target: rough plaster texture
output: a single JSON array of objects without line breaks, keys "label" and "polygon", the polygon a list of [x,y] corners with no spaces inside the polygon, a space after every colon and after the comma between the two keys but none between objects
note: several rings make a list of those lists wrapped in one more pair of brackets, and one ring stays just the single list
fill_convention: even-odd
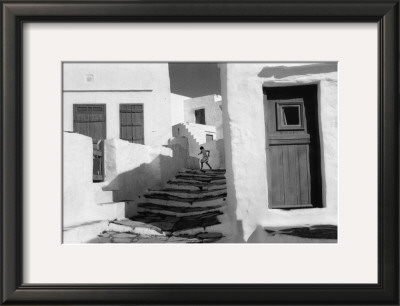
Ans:
[{"label": "rough plaster texture", "polygon": [[64,226],[70,226],[93,221],[120,219],[130,215],[136,211],[132,201],[136,199],[148,189],[161,187],[181,170],[187,167],[198,169],[198,159],[190,158],[188,154],[187,142],[186,138],[170,141],[168,147],[158,146],[149,146],[134,144],[118,139],[105,140],[104,144],[105,168],[105,181],[100,183],[92,183],[93,152],[91,138],[78,134],[64,132],[64,195],[63,204]]},{"label": "rough plaster texture", "polygon": [[187,137],[175,137],[169,140],[168,148],[169,147],[174,148],[175,146],[179,146],[183,149],[185,153],[183,154],[187,155],[186,162],[186,166],[184,166],[188,169],[199,169],[199,157],[197,156],[191,156],[189,153],[189,141]]},{"label": "rough plaster texture", "polygon": [[195,116],[195,110],[205,108],[205,124],[209,126],[215,126],[216,130],[216,137],[213,139],[219,139],[223,138],[222,118],[221,101],[221,97],[217,95],[211,95],[189,99],[184,101],[184,117],[185,123],[196,123]]},{"label": "rough plaster texture", "polygon": [[185,168],[188,156],[188,151],[180,144],[171,144],[170,148],[159,146],[148,146],[130,143],[119,139],[109,139],[104,142],[105,158],[105,174],[106,176],[103,190],[114,191],[114,201],[131,201],[135,200],[149,188],[161,188],[167,181],[175,176],[178,171]]},{"label": "rough plaster texture", "polygon": [[96,202],[95,194],[98,190],[98,186],[92,182],[93,173],[93,151],[91,138],[79,134],[71,133],[64,133],[63,160],[63,220],[64,226],[69,226],[99,220],[120,218],[124,218],[125,208],[124,203],[116,203],[105,205],[101,205]]},{"label": "rough plaster texture", "polygon": [[[119,104],[143,104],[144,112],[144,140],[146,145],[165,145],[172,136],[171,125],[171,116],[164,116],[171,113],[171,105],[170,84],[168,70],[168,64],[139,64],[135,63],[89,64],[81,64],[66,63],[62,66],[64,70],[63,87],[63,119],[64,131],[73,131],[73,104],[106,104],[106,121],[107,139],[120,138],[120,121]],[[94,76],[91,82],[86,81],[88,74]]]},{"label": "rough plaster texture", "polygon": [[[335,65],[304,65],[301,69],[290,65],[244,64],[236,63],[234,64],[220,64],[221,74],[223,104],[224,134],[225,139],[228,199],[230,209],[229,216],[237,221],[236,233],[238,237],[243,236],[246,241],[258,225],[267,226],[275,226],[305,224],[337,224],[337,74]],[[318,84],[319,92],[319,104],[322,171],[324,208],[287,210],[268,209],[268,195],[264,112],[263,93],[262,87],[305,85],[308,84]],[[272,73],[268,72],[274,65]]]},{"label": "rough plaster texture", "polygon": [[184,101],[190,99],[189,97],[184,96],[171,93],[171,124],[174,125],[185,122],[184,117]]}]

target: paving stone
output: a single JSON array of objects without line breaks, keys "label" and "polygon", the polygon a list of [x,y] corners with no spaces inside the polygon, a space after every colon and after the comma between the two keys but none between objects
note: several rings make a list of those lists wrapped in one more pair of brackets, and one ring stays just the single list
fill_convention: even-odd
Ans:
[{"label": "paving stone", "polygon": [[148,228],[157,232],[162,233],[162,230],[159,228],[150,224],[145,223],[143,222],[135,221],[128,219],[124,220],[113,221],[113,223],[122,225],[126,226],[130,226],[133,229],[138,227],[143,228]]},{"label": "paving stone", "polygon": [[198,216],[194,216],[181,218],[178,222],[176,222],[173,228],[173,231],[179,231],[196,228],[201,227],[205,228],[209,226],[220,224],[219,220],[218,220],[217,216],[222,214],[222,212],[214,212],[212,213],[208,213],[204,215]]},{"label": "paving stone", "polygon": [[173,236],[168,239],[168,243],[200,243],[203,242],[199,239],[193,238],[175,237]]},{"label": "paving stone", "polygon": [[129,226],[118,224],[113,222],[112,222],[109,223],[108,228],[110,231],[119,232],[128,232],[132,230],[133,229]]},{"label": "paving stone", "polygon": [[134,238],[138,236],[137,234],[127,233],[118,233],[111,236],[114,238]]},{"label": "paving stone", "polygon": [[121,238],[115,237],[116,238],[112,238],[112,242],[115,243],[130,243],[132,240],[132,238],[129,238],[125,237]]},{"label": "paving stone", "polygon": [[98,237],[93,239],[92,239],[87,242],[89,243],[111,243],[111,238],[103,237]]},{"label": "paving stone", "polygon": [[136,243],[165,243],[167,241],[167,237],[162,237],[154,236],[152,237],[139,237]]},{"label": "paving stone", "polygon": [[220,238],[216,238],[214,239],[205,239],[201,242],[206,243],[214,243],[220,240]]},{"label": "paving stone", "polygon": [[104,233],[102,233],[97,236],[101,237],[108,238],[112,235],[110,233],[106,232]]},{"label": "paving stone", "polygon": [[331,225],[315,225],[311,226],[297,227],[280,229],[268,228],[263,229],[273,235],[287,235],[294,236],[302,238],[319,239],[337,239],[337,226]]},{"label": "paving stone", "polygon": [[203,239],[217,239],[222,238],[223,235],[220,233],[212,232],[210,233],[201,233],[197,235],[198,238]]},{"label": "paving stone", "polygon": [[152,224],[161,228],[166,231],[172,231],[173,228],[175,223],[173,222],[165,222],[159,221],[161,222],[156,222],[152,223]]}]

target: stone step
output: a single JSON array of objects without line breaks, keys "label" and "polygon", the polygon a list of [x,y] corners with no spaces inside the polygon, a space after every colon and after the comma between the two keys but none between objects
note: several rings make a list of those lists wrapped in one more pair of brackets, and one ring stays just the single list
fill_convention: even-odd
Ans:
[{"label": "stone step", "polygon": [[171,233],[173,234],[171,235],[178,236],[185,236],[190,235],[188,236],[194,235],[196,236],[201,233],[213,232],[217,232],[222,234],[224,236],[229,236],[231,235],[229,226],[226,225],[230,222],[228,217],[225,213],[217,216],[216,217],[218,221],[219,222],[210,222],[210,224],[205,227],[199,226],[198,227],[184,228],[179,229],[175,228],[175,231]]},{"label": "stone step", "polygon": [[187,207],[202,207],[214,205],[220,205],[225,202],[227,193],[223,193],[223,194],[207,196],[201,195],[195,198],[187,198],[170,195],[160,194],[152,194],[146,195],[139,200],[139,203],[143,203],[148,202],[155,204],[176,206]]},{"label": "stone step", "polygon": [[224,234],[217,232],[214,231],[210,232],[206,231],[208,232],[202,232],[192,235],[185,235],[171,236],[168,241],[168,243],[188,243],[185,241],[189,241],[189,243],[194,240],[198,240],[198,243],[212,243],[220,240],[224,238]]},{"label": "stone step", "polygon": [[204,171],[197,169],[184,169],[184,170],[180,172],[188,173],[205,174],[222,174],[226,173],[226,170],[224,169],[211,169],[213,170],[207,169],[202,170]]},{"label": "stone step", "polygon": [[196,181],[202,183],[212,183],[218,181],[225,180],[227,179],[223,176],[211,178],[207,178],[198,176],[184,176],[178,175],[173,179],[175,180],[179,180],[184,181],[182,180],[191,181]]},{"label": "stone step", "polygon": [[225,203],[226,199],[225,197],[221,197],[219,198],[202,201],[195,201],[191,202],[187,200],[180,201],[174,200],[168,200],[156,198],[147,198],[141,199],[138,203],[138,205],[144,203],[149,203],[153,204],[169,206],[184,207],[204,207],[218,205],[222,205]]},{"label": "stone step", "polygon": [[217,217],[223,214],[222,212],[218,211],[216,212],[211,212],[197,216],[191,216],[183,218],[182,218],[177,222],[175,224],[173,228],[173,233],[178,233],[187,230],[191,230],[197,228],[203,228],[204,230],[208,227],[215,225],[221,224],[221,223]]},{"label": "stone step", "polygon": [[198,235],[203,233],[212,232],[222,232],[226,229],[224,229],[224,225],[219,221],[211,223],[210,223],[205,227],[201,226],[189,228],[183,228],[175,231],[171,233],[173,234],[171,235],[175,236]]},{"label": "stone step", "polygon": [[197,198],[201,196],[211,196],[226,195],[227,191],[225,187],[221,189],[207,190],[186,190],[170,189],[154,190],[150,190],[145,194],[148,195],[167,195],[185,198]]},{"label": "stone step", "polygon": [[136,214],[129,219],[135,222],[141,222],[160,229],[168,237],[176,237],[177,241],[184,241],[189,242],[193,240],[204,242],[213,242],[225,237],[224,230],[226,231],[225,221],[226,217],[227,196],[225,170],[223,169],[207,170],[203,171],[190,169],[186,169],[178,173],[178,174],[173,180],[169,181],[163,189],[150,189],[145,195],[140,197],[136,207]]},{"label": "stone step", "polygon": [[180,172],[179,171],[178,176],[182,176],[195,177],[211,179],[216,178],[225,178],[225,174],[221,173],[212,174],[210,173],[205,173],[201,172],[201,173]]},{"label": "stone step", "polygon": [[201,184],[196,184],[184,182],[174,182],[171,181],[167,184],[166,184],[165,188],[170,189],[182,190],[199,191],[199,190],[208,191],[222,189],[222,188],[226,189],[226,184],[211,184],[207,185]]},{"label": "stone step", "polygon": [[184,207],[168,206],[149,203],[143,203],[139,205],[137,211],[140,213],[150,213],[167,215],[179,217],[198,216],[210,212],[219,211],[223,211],[226,205],[220,205],[204,207]]},{"label": "stone step", "polygon": [[226,184],[226,179],[209,180],[201,179],[197,179],[185,177],[178,177],[168,182],[169,183],[189,183],[196,184],[202,186],[206,186],[212,184]]},{"label": "stone step", "polygon": [[197,174],[179,174],[175,177],[181,179],[189,178],[187,179],[189,179],[205,181],[213,181],[222,179],[226,179],[224,175],[219,175],[209,176]]},{"label": "stone step", "polygon": [[192,216],[178,217],[169,215],[150,213],[139,213],[137,216],[130,218],[131,220],[141,222],[152,225],[159,228],[164,232],[174,233],[175,236],[182,232],[196,229],[201,228],[205,229],[212,226],[220,224],[222,222],[217,218],[224,213],[216,210],[212,212],[207,212],[201,215],[197,216]]}]

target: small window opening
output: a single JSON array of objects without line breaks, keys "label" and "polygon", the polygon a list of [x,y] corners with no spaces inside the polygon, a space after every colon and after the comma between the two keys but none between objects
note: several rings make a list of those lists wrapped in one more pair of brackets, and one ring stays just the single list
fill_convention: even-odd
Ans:
[{"label": "small window opening", "polygon": [[282,106],[282,119],[283,125],[300,125],[300,110],[299,106]]},{"label": "small window opening", "polygon": [[201,124],[205,125],[206,124],[205,119],[205,110],[204,108],[202,109],[195,110],[195,120],[196,124]]}]

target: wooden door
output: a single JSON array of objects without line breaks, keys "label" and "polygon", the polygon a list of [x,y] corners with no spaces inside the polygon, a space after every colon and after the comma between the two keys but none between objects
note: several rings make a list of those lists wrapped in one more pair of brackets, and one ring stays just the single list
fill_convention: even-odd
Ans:
[{"label": "wooden door", "polygon": [[120,104],[120,138],[128,141],[133,143],[144,144],[144,129],[143,108],[143,104]]},{"label": "wooden door", "polygon": [[[297,208],[318,207],[322,206],[321,193],[320,159],[318,154],[314,154],[317,149],[319,153],[318,118],[316,114],[318,113],[316,95],[312,94],[313,87],[304,89],[299,87],[292,89],[288,87],[275,90],[266,91],[265,121],[266,121],[267,164],[269,199],[269,207],[288,209]],[[310,160],[312,155],[316,160]],[[314,109],[307,111],[308,107]]]},{"label": "wooden door", "polygon": [[74,132],[88,136],[92,138],[96,146],[98,141],[106,138],[106,104],[73,104],[73,114],[74,118],[73,127]]}]

